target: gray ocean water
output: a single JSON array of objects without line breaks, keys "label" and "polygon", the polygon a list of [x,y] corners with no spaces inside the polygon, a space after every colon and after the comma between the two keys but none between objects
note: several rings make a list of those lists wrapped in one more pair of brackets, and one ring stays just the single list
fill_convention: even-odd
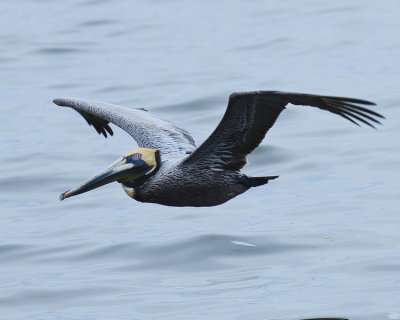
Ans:
[{"label": "gray ocean water", "polygon": [[[400,319],[400,89],[400,2],[395,0],[382,1],[280,1],[276,0],[166,1],[82,0],[60,1],[0,1],[0,149],[0,319],[247,319],[300,319],[308,317],[346,317],[352,319]],[[127,134],[114,127],[115,135],[109,139],[102,138],[74,111],[53,105],[51,99],[62,96],[81,97],[134,107],[141,107],[190,131],[198,145],[211,133],[223,115],[230,92],[247,90],[280,90],[355,97],[374,101],[387,119],[377,131],[367,127],[360,128],[334,115],[311,108],[290,106],[281,116],[262,144],[250,157],[245,172],[250,175],[281,175],[266,186],[253,189],[223,205],[211,208],[177,208],[140,203],[130,199],[116,183],[62,202],[57,199],[59,194],[94,174],[137,145]]]}]

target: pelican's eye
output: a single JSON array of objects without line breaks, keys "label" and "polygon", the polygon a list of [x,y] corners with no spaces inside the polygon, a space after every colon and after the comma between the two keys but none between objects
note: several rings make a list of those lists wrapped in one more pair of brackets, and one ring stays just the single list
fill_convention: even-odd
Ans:
[{"label": "pelican's eye", "polygon": [[142,158],[142,154],[140,153],[135,153],[131,155],[131,158],[134,160],[138,160]]}]

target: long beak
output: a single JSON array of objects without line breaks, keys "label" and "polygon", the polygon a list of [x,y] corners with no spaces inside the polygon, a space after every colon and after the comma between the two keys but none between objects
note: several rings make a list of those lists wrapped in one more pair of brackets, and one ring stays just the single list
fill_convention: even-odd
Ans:
[{"label": "long beak", "polygon": [[75,187],[63,193],[59,197],[61,201],[65,199],[91,190],[112,182],[119,181],[128,180],[126,179],[132,180],[142,176],[152,169],[152,166],[149,166],[146,162],[142,161],[138,163],[133,163],[127,161],[126,157],[122,157],[116,161],[106,169],[93,177],[87,180]]}]

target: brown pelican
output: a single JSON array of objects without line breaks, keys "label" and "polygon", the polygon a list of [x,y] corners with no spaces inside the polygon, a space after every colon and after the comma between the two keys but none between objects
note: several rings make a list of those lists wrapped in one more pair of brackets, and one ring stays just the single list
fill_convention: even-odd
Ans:
[{"label": "brown pelican", "polygon": [[132,150],[116,161],[105,170],[68,191],[60,194],[60,200],[83,193],[111,182],[118,181],[129,196],[138,201],[155,203],[171,206],[213,206],[221,204],[254,187],[266,184],[270,180],[275,179],[279,176],[249,177],[239,171],[246,163],[246,157],[260,144],[268,130],[272,127],[287,104],[312,106],[335,113],[356,124],[362,123],[374,128],[374,123],[381,124],[377,118],[385,117],[360,105],[374,105],[374,103],[360,99],[271,91],[231,93],[225,114],[216,129],[200,147],[196,148],[194,140],[188,132],[167,121],[158,118],[150,114],[144,109],[135,109],[94,101],[72,98],[60,98],[53,101],[56,105],[70,107],[81,114],[89,124],[106,137],[114,134],[108,123],[113,123],[130,134],[140,147]]}]

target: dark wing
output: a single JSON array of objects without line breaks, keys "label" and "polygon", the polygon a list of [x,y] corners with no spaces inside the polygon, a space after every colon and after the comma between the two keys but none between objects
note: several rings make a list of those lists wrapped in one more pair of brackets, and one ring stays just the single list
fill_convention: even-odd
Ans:
[{"label": "dark wing", "polygon": [[315,107],[335,113],[356,124],[360,122],[372,127],[374,123],[381,124],[377,119],[385,117],[360,105],[375,105],[371,102],[358,99],[307,94],[289,93],[274,91],[259,91],[255,92],[234,93],[230,96],[227,109],[223,118],[215,130],[205,142],[192,154],[185,160],[184,164],[195,164],[201,168],[205,167],[215,171],[220,171],[225,169],[240,170],[246,163],[246,155],[250,153],[260,144],[268,130],[272,127],[279,115],[289,103],[296,105],[306,105]]},{"label": "dark wing", "polygon": [[158,118],[153,116],[143,109],[133,109],[115,105],[95,101],[72,98],[59,98],[52,100],[55,104],[72,108],[81,114],[90,125],[94,126],[97,132],[107,137],[107,133],[113,136],[113,132],[109,124],[110,122],[116,125],[131,135],[134,140],[138,143],[139,147],[150,148],[159,150],[164,154],[170,154],[182,156],[192,153],[195,149],[195,144],[193,139],[187,131],[176,126],[170,122]]}]

